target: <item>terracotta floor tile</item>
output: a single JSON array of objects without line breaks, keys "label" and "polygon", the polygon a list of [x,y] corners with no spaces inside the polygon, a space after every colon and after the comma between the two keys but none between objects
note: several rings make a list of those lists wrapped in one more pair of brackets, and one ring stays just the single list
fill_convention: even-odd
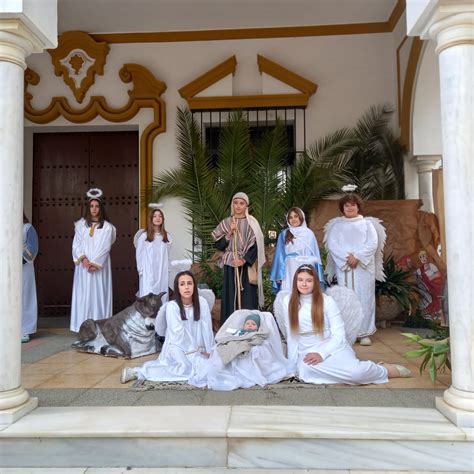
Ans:
[{"label": "terracotta floor tile", "polygon": [[72,350],[60,352],[50,356],[40,361],[42,363],[54,363],[52,364],[59,363],[59,364],[66,363],[78,363],[86,360],[92,357],[92,355],[87,353],[81,353],[71,349]]},{"label": "terracotta floor tile", "polygon": [[32,364],[26,364],[22,366],[22,374],[27,375],[48,374],[52,375],[56,375],[62,373],[67,369],[73,367],[78,364],[71,363],[59,364],[37,363]]},{"label": "terracotta floor tile", "polygon": [[90,388],[97,384],[101,380],[105,377],[103,374],[81,375],[75,374],[62,374],[54,376],[43,383],[39,384],[36,388],[42,389],[63,388]]},{"label": "terracotta floor tile", "polygon": [[48,380],[55,376],[51,374],[30,374],[28,375],[22,374],[21,381],[23,387],[27,389],[31,389],[36,388],[40,385],[44,383]]},{"label": "terracotta floor tile", "polygon": [[123,384],[120,381],[121,373],[121,369],[113,372],[100,381],[95,385],[91,388],[107,388],[126,389],[130,388],[131,383]]},{"label": "terracotta floor tile", "polygon": [[85,375],[90,374],[99,375],[101,374],[105,376],[118,369],[121,369],[123,365],[122,361],[118,360],[111,362],[103,360],[87,360],[85,361],[65,369],[64,374],[70,374]]}]

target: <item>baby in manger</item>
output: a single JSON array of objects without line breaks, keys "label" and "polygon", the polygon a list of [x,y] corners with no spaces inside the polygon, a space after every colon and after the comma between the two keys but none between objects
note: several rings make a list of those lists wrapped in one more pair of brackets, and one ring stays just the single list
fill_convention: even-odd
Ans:
[{"label": "baby in manger", "polygon": [[198,387],[226,391],[242,388],[249,388],[255,385],[263,386],[276,383],[289,376],[288,363],[284,355],[279,332],[275,321],[271,313],[252,310],[239,310],[232,313],[216,335],[215,342],[210,357],[195,375],[187,382]]}]

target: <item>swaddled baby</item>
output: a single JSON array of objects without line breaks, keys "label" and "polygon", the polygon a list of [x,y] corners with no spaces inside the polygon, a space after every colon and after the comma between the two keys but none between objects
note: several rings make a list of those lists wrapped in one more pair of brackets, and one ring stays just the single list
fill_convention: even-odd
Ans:
[{"label": "swaddled baby", "polygon": [[258,331],[259,328],[261,323],[260,317],[258,314],[254,313],[249,315],[245,318],[244,323],[242,329],[236,331],[233,335],[237,336],[241,336],[249,333]]}]

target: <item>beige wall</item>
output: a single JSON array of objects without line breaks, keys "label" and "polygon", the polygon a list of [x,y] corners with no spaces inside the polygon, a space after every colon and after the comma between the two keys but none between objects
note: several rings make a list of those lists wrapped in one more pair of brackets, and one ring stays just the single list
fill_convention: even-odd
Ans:
[{"label": "beige wall", "polygon": [[[262,92],[264,81],[257,71],[257,54],[263,55],[319,85],[318,91],[310,100],[306,113],[306,127],[307,145],[319,137],[340,127],[352,125],[370,105],[385,102],[397,105],[396,62],[395,54],[396,42],[392,33],[380,34],[275,39],[145,44],[112,44],[107,59],[104,76],[97,78],[96,83],[89,91],[83,103],[87,104],[91,95],[104,95],[110,104],[117,107],[126,103],[128,98],[126,91],[131,86],[121,82],[118,76],[119,68],[125,63],[138,63],[148,68],[157,78],[167,84],[167,89],[163,96],[167,109],[167,132],[158,136],[154,144],[154,173],[176,166],[177,158],[175,142],[175,109],[186,104],[178,93],[178,89],[218,63],[235,54],[237,58],[237,72],[232,79],[233,94],[258,94]],[[71,92],[61,79],[54,76],[49,53],[28,57],[28,65],[41,75],[40,85],[29,88],[34,96],[33,105],[37,108],[45,107],[52,96],[66,96],[72,104],[76,104]],[[172,258],[182,258],[191,246],[191,239],[179,205],[174,199],[164,203],[168,226],[175,238],[172,254]],[[127,125],[142,130],[149,121],[150,111],[143,111]],[[32,155],[31,133],[25,133],[25,168],[30,171]],[[100,118],[87,125],[101,130],[110,128],[110,124]],[[69,124],[65,119],[60,119],[48,125],[48,130],[55,126],[73,126],[79,131],[85,128]],[[31,200],[31,192],[28,187],[32,177],[27,173],[25,180],[25,201]],[[271,87],[266,79],[265,88]],[[26,123],[27,129],[33,124]],[[35,126],[36,131],[42,127]]]}]

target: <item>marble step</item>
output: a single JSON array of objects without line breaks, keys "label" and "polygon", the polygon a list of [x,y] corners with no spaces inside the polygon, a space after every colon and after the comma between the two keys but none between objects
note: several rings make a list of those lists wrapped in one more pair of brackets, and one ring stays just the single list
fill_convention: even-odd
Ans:
[{"label": "marble step", "polygon": [[90,407],[38,408],[13,424],[0,426],[0,467],[122,467],[209,468],[221,468],[269,470],[284,469],[298,470],[311,469],[327,470],[406,471],[446,471],[472,472],[474,468],[474,438],[472,429],[462,429],[455,426],[435,409],[355,407],[230,406],[141,406],[137,407]]}]

